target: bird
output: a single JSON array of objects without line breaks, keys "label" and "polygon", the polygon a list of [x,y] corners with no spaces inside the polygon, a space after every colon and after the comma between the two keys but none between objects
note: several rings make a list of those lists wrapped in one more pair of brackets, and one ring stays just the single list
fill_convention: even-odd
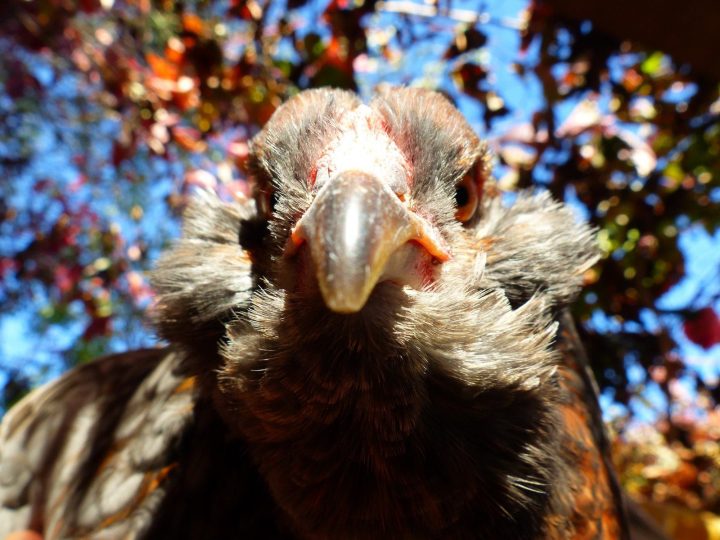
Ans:
[{"label": "bird", "polygon": [[569,310],[598,255],[594,231],[566,205],[537,190],[503,196],[491,178],[492,153],[453,104],[441,93],[418,88],[383,86],[366,102],[350,91],[324,88],[301,91],[283,104],[251,142],[248,169],[252,194],[227,201],[207,190],[197,193],[185,211],[181,237],[159,260],[150,278],[157,295],[149,317],[165,346],[109,356],[81,366],[29,394],[7,413],[0,426],[0,538],[127,538],[398,539],[629,539],[625,501],[610,459],[609,442],[598,406],[598,388]]}]

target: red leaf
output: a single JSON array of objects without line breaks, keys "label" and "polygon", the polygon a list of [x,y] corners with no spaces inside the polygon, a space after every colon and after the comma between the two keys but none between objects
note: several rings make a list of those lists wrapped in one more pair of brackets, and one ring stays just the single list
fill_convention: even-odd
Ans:
[{"label": "red leaf", "polygon": [[147,53],[146,59],[151,69],[156,76],[162,79],[169,80],[177,80],[180,75],[180,70],[177,65],[158,55],[151,53]]},{"label": "red leaf", "polygon": [[55,268],[54,281],[55,285],[63,295],[66,294],[72,290],[76,282],[72,275],[71,269],[64,265],[60,265]]},{"label": "red leaf", "polygon": [[17,262],[12,259],[8,257],[0,258],[0,279],[3,279],[12,272],[15,272],[17,269]]},{"label": "red leaf", "polygon": [[204,25],[203,21],[200,17],[195,14],[189,13],[184,13],[182,16],[182,25],[184,30],[197,36],[202,36],[204,29]]},{"label": "red leaf", "polygon": [[135,141],[133,140],[128,143],[121,140],[115,140],[113,144],[111,160],[113,165],[117,167],[124,161],[132,157],[135,151]]},{"label": "red leaf", "polygon": [[207,144],[201,139],[201,132],[193,128],[181,126],[176,126],[172,128],[172,134],[175,141],[179,146],[188,151],[195,152],[199,152],[203,151],[207,148]]},{"label": "red leaf", "polygon": [[705,349],[709,349],[720,342],[720,319],[715,310],[711,307],[706,307],[697,312],[683,323],[683,329],[688,339]]},{"label": "red leaf", "polygon": [[101,6],[99,0],[80,0],[79,4],[80,10],[86,13],[93,13],[98,10]]},{"label": "red leaf", "polygon": [[83,339],[89,340],[95,337],[106,336],[110,334],[111,325],[110,324],[111,319],[108,317],[98,317],[96,316],[91,319],[83,334]]}]

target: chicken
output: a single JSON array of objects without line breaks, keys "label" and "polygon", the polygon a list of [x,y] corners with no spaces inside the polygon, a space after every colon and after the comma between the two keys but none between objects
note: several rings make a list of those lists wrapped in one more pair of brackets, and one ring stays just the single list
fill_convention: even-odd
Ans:
[{"label": "chicken", "polygon": [[153,322],[169,347],[116,355],[82,366],[30,394],[7,414],[0,428],[0,538],[15,531],[35,531],[35,538],[263,538],[334,539],[422,538],[475,539],[628,539],[621,494],[611,466],[592,373],[566,307],[577,296],[584,273],[597,259],[592,230],[546,194],[521,193],[509,206],[485,184],[489,174],[488,151],[460,114],[440,93],[387,87],[365,105],[351,92],[323,89],[302,92],[280,107],[250,147],[254,200],[223,202],[211,193],[200,192],[186,212],[182,239],[161,258],[151,278],[157,293]]}]

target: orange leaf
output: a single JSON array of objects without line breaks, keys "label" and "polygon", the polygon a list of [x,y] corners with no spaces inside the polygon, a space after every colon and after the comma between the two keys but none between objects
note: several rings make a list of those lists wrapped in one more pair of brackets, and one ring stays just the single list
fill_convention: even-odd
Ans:
[{"label": "orange leaf", "polygon": [[147,61],[154,74],[160,78],[168,80],[177,80],[180,74],[179,66],[170,62],[166,59],[153,53],[148,53],[146,56]]},{"label": "orange leaf", "polygon": [[201,18],[195,14],[189,13],[184,13],[182,16],[182,26],[185,31],[193,33],[198,36],[202,35],[204,28],[204,24]]},{"label": "orange leaf", "polygon": [[188,151],[196,152],[200,152],[205,150],[207,146],[205,142],[201,138],[201,133],[197,130],[192,128],[180,126],[177,126],[172,129],[172,134],[175,141],[179,146]]}]

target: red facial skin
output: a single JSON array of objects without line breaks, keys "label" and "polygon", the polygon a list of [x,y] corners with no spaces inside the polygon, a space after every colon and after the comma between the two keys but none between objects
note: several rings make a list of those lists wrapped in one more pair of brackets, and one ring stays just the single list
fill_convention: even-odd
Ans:
[{"label": "red facial skin", "polygon": [[313,264],[320,289],[329,308],[342,313],[351,313],[361,309],[376,284],[385,281],[418,289],[430,286],[437,277],[440,263],[450,260],[450,252],[440,232],[427,217],[416,211],[411,195],[413,173],[411,164],[389,134],[385,121],[368,106],[361,106],[341,118],[339,135],[328,143],[323,153],[312,168],[307,181],[315,196],[310,206],[298,220],[292,230],[285,252],[286,257],[293,257],[300,251],[310,251],[311,256],[298,259],[297,287],[306,288],[310,286],[305,273],[308,263]]}]

